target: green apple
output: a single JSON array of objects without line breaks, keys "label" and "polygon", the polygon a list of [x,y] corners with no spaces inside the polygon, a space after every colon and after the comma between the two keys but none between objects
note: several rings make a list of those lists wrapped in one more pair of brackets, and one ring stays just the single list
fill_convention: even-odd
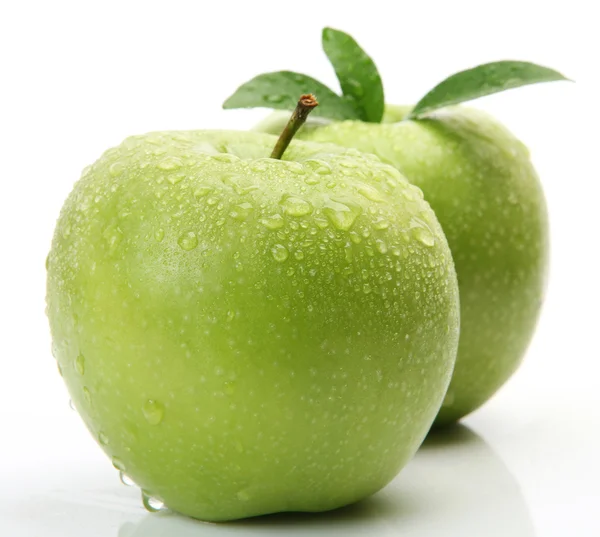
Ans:
[{"label": "green apple", "polygon": [[[421,188],[441,223],[451,248],[458,276],[461,308],[461,326],[458,356],[452,380],[436,422],[443,425],[457,420],[479,407],[499,389],[518,367],[534,332],[544,293],[548,255],[548,222],[543,192],[526,147],[498,122],[483,112],[467,107],[451,107],[441,110],[422,120],[403,120],[412,108],[389,106],[381,124],[353,121],[307,125],[298,137],[321,142],[330,142],[372,153],[398,169],[414,184]],[[267,131],[278,130],[282,118],[277,113],[258,128]]]},{"label": "green apple", "polygon": [[47,303],[55,356],[77,411],[106,454],[149,495],[182,514],[215,522],[281,511],[324,511],[352,503],[383,488],[414,454],[434,420],[450,380],[458,342],[458,285],[449,247],[437,219],[418,188],[376,157],[326,144],[293,142],[282,161],[267,157],[277,138],[266,134],[218,131],[162,132],[128,138],[86,169],[61,211],[48,260]]},{"label": "green apple", "polygon": [[[383,86],[375,64],[350,35],[326,27],[323,32],[323,48],[334,68],[343,92],[341,96],[311,77],[287,71],[259,75],[241,86],[224,104],[224,108],[268,107],[287,110],[298,92],[314,91],[318,94],[322,105],[316,115],[299,133],[299,137],[307,140],[333,143],[371,153],[395,167],[411,182],[421,188],[443,227],[452,251],[459,282],[461,309],[461,330],[457,362],[450,387],[436,421],[439,426],[452,423],[478,408],[500,388],[518,367],[534,332],[544,293],[548,254],[548,222],[543,192],[525,146],[498,122],[483,112],[454,105],[478,97],[529,84],[567,79],[557,71],[528,62],[503,61],[484,64],[448,77],[429,92],[414,107],[385,106]],[[256,128],[268,132],[278,131],[282,125],[281,116],[276,113]]]}]

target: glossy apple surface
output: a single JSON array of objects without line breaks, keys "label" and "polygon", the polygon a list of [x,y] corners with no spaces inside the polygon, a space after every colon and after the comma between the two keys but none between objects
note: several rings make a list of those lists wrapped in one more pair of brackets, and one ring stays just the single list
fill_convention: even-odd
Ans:
[{"label": "glossy apple surface", "polygon": [[[535,329],[544,293],[548,253],[548,227],[546,206],[541,186],[525,146],[492,117],[475,109],[464,107],[445,108],[427,119],[401,121],[411,108],[387,106],[383,125],[351,121],[321,125],[314,121],[299,132],[299,137],[320,142],[330,142],[372,153],[398,169],[414,184],[420,187],[442,225],[452,251],[459,282],[461,310],[461,330],[457,362],[450,387],[436,422],[441,425],[456,421],[481,406],[502,386],[519,366]],[[274,114],[257,128],[268,131],[277,130],[282,123],[281,114]]]},{"label": "glossy apple surface", "polygon": [[196,131],[155,133],[128,138],[86,170],[63,206],[49,255],[47,301],[54,353],[75,406],[103,450],[148,493],[176,511],[204,520],[227,520],[280,511],[323,511],[351,503],[379,490],[395,476],[420,445],[438,411],[450,379],[458,341],[458,288],[450,251],[440,226],[419,189],[409,184],[397,170],[368,155],[324,144],[292,143],[283,161],[267,158],[276,138],[258,133]]}]

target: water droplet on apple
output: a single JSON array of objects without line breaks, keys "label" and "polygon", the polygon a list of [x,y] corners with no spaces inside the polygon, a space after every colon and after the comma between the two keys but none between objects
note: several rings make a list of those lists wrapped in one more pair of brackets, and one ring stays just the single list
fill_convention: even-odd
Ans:
[{"label": "water droplet on apple", "polygon": [[324,203],[323,212],[336,229],[346,231],[351,228],[361,211],[359,207],[351,205],[347,202],[338,200],[328,198]]},{"label": "water droplet on apple", "polygon": [[173,170],[178,168],[182,166],[182,161],[178,158],[173,156],[169,156],[159,162],[157,166],[161,169],[167,171]]},{"label": "water droplet on apple", "polygon": [[134,486],[136,485],[132,478],[127,475],[124,471],[120,471],[119,474],[119,478],[121,482],[122,483],[126,486]]},{"label": "water droplet on apple", "polygon": [[358,193],[367,199],[371,201],[378,202],[382,202],[386,200],[379,191],[375,188],[366,184],[362,184],[358,189]]},{"label": "water droplet on apple", "polygon": [[155,400],[149,399],[143,404],[142,409],[143,414],[147,422],[151,425],[158,425],[162,421],[164,414],[164,406],[159,402]]},{"label": "water droplet on apple", "polygon": [[259,159],[249,162],[249,166],[251,170],[260,173],[265,172],[269,167],[269,163],[268,159],[264,158],[263,159]]},{"label": "water droplet on apple", "polygon": [[388,249],[386,243],[382,240],[377,240],[376,243],[376,248],[379,253],[383,254],[387,253]]},{"label": "water droplet on apple", "polygon": [[431,248],[435,244],[435,240],[433,235],[430,231],[425,228],[419,227],[415,227],[412,231],[413,237],[420,242],[426,246]]},{"label": "water droplet on apple", "polygon": [[316,225],[321,229],[325,228],[329,225],[329,221],[325,218],[323,218],[316,216],[313,220]]},{"label": "water droplet on apple", "polygon": [[389,222],[383,218],[377,218],[373,223],[373,225],[374,229],[381,230],[389,228]]},{"label": "water droplet on apple", "polygon": [[101,431],[100,431],[98,436],[98,440],[100,444],[104,446],[109,444],[109,439],[106,434]]},{"label": "water droplet on apple", "polygon": [[157,242],[162,242],[163,239],[165,234],[164,229],[160,228],[156,230],[154,234],[154,237]]},{"label": "water droplet on apple", "polygon": [[297,250],[294,254],[294,256],[297,260],[301,260],[304,258],[304,254],[301,250]]},{"label": "water droplet on apple", "polygon": [[402,193],[403,197],[410,201],[413,201],[415,198],[410,188],[406,188],[402,190]]},{"label": "water droplet on apple", "polygon": [[164,503],[156,498],[152,497],[150,494],[143,490],[142,491],[142,499],[143,505],[146,510],[150,512],[157,512],[165,509]]},{"label": "water droplet on apple", "polygon": [[173,185],[177,184],[183,180],[186,176],[186,175],[182,173],[177,173],[179,174],[173,174],[169,175],[167,179],[169,183]]},{"label": "water droplet on apple", "polygon": [[76,411],[75,405],[74,404],[72,400],[73,399],[69,399],[69,406],[71,410]]},{"label": "water droplet on apple", "polygon": [[280,162],[285,163],[286,167],[287,170],[297,175],[302,175],[306,174],[306,171],[304,167],[301,163],[292,161],[282,161]]},{"label": "water droplet on apple", "polygon": [[60,365],[61,364],[57,362],[57,367],[59,374],[62,377],[63,376],[62,369]]},{"label": "water droplet on apple", "polygon": [[209,193],[213,191],[213,188],[205,186],[198,186],[194,191],[193,195],[197,198],[204,197],[208,195]]},{"label": "water droplet on apple", "polygon": [[372,290],[369,284],[368,283],[364,283],[362,287],[362,289],[363,293],[368,294],[370,294]]},{"label": "water droplet on apple", "polygon": [[309,185],[314,185],[319,183],[319,180],[313,176],[308,176],[310,177],[305,178],[304,182]]},{"label": "water droplet on apple", "polygon": [[114,467],[118,470],[122,472],[126,470],[125,464],[124,463],[121,459],[113,455],[112,459],[112,463]]},{"label": "water droplet on apple", "polygon": [[271,250],[273,256],[275,260],[279,262],[283,262],[287,260],[289,254],[288,250],[284,246],[280,244],[276,244]]},{"label": "water droplet on apple", "polygon": [[125,166],[122,162],[118,161],[113,163],[112,163],[109,168],[109,174],[113,177],[117,176],[123,172],[125,168]]},{"label": "water droplet on apple", "polygon": [[78,374],[83,376],[85,372],[85,357],[81,353],[76,357],[75,362],[75,368]]},{"label": "water droplet on apple", "polygon": [[316,173],[320,175],[330,175],[332,172],[330,165],[325,161],[317,159],[309,159],[303,163]]},{"label": "water droplet on apple", "polygon": [[266,218],[260,219],[260,223],[269,229],[274,230],[279,229],[284,226],[285,222],[282,216],[278,214],[276,214]]},{"label": "water droplet on apple", "polygon": [[183,250],[190,251],[197,247],[198,243],[198,239],[194,231],[188,231],[179,237],[178,242],[179,245]]},{"label": "water droplet on apple", "polygon": [[248,202],[244,202],[233,207],[233,209],[230,213],[230,216],[235,219],[242,221],[247,219],[253,210],[253,206]]},{"label": "water droplet on apple", "polygon": [[83,390],[84,397],[87,403],[91,405],[92,401],[92,398],[90,390],[86,387],[84,385]]},{"label": "water droplet on apple", "polygon": [[285,196],[281,202],[285,213],[297,217],[304,216],[312,212],[312,208],[311,204],[304,200],[300,198],[293,196]]}]

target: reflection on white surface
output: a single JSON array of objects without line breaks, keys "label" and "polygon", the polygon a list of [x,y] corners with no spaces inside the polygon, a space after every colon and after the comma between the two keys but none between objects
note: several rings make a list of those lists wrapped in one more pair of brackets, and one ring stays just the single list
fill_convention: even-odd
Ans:
[{"label": "reflection on white surface", "polygon": [[517,483],[503,463],[483,439],[466,427],[459,426],[429,438],[411,463],[396,480],[380,493],[358,504],[332,512],[319,514],[284,514],[268,516],[230,523],[209,524],[196,521],[168,512],[148,514],[138,521],[129,521],[122,524],[115,537],[176,537],[246,535],[327,535],[362,536],[369,533],[378,536],[430,537],[439,535],[446,537],[482,536],[489,537],[531,537],[535,535],[526,504]]}]

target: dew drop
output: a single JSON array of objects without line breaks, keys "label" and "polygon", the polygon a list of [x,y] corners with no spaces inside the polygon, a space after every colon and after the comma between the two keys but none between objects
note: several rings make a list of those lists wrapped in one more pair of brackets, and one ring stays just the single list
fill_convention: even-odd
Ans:
[{"label": "dew drop", "polygon": [[306,171],[304,167],[301,163],[292,161],[283,161],[281,162],[285,162],[287,170],[294,174],[298,175],[302,175],[306,174]]},{"label": "dew drop", "polygon": [[300,198],[292,196],[284,198],[281,202],[285,213],[297,217],[304,216],[312,212],[312,206],[306,201]]},{"label": "dew drop", "polygon": [[109,439],[106,434],[101,431],[100,433],[99,431],[98,439],[99,443],[103,446],[105,446],[109,444]]},{"label": "dew drop", "polygon": [[76,357],[75,362],[75,368],[78,374],[83,376],[85,372],[85,357],[81,353]]},{"label": "dew drop", "polygon": [[207,196],[210,192],[212,192],[213,188],[205,186],[198,186],[194,191],[193,195],[197,198],[203,197]]},{"label": "dew drop", "polygon": [[143,404],[142,409],[143,414],[147,422],[151,425],[158,425],[162,421],[164,414],[164,406],[159,402],[155,400],[149,399]]},{"label": "dew drop", "polygon": [[124,472],[126,469],[124,462],[119,458],[115,456],[112,459],[112,463],[114,467],[118,470],[122,472]]},{"label": "dew drop", "polygon": [[259,173],[265,172],[269,167],[269,163],[267,159],[263,158],[264,159],[258,159],[249,163],[249,166],[252,171]]},{"label": "dew drop", "polygon": [[75,405],[74,404],[72,400],[73,399],[69,399],[69,406],[71,410],[76,411]]},{"label": "dew drop", "polygon": [[164,230],[165,229],[160,228],[156,230],[154,234],[154,237],[157,242],[161,242],[164,238],[165,233]]},{"label": "dew drop", "polygon": [[323,212],[334,226],[335,227],[340,230],[346,231],[350,229],[360,213],[360,208],[350,206],[346,203],[344,203],[331,199],[327,199],[325,203],[324,202]]},{"label": "dew drop", "polygon": [[362,241],[362,239],[359,234],[354,231],[350,232],[350,239],[351,239],[353,243],[358,244]]},{"label": "dew drop", "polygon": [[131,487],[136,485],[132,478],[127,475],[124,471],[119,471],[119,479],[123,485]]},{"label": "dew drop", "polygon": [[60,363],[57,362],[57,367],[59,374],[62,378],[63,375],[62,370]]},{"label": "dew drop", "polygon": [[248,202],[244,202],[233,207],[233,209],[230,214],[231,217],[237,220],[241,221],[245,220],[249,217],[253,210],[253,206]]},{"label": "dew drop", "polygon": [[376,248],[379,253],[383,254],[387,253],[388,249],[386,243],[382,240],[377,240],[376,243]]},{"label": "dew drop", "polygon": [[377,218],[373,223],[373,227],[377,230],[381,230],[389,228],[389,222],[383,218]]},{"label": "dew drop", "polygon": [[171,156],[167,157],[160,162],[156,165],[161,169],[167,171],[173,170],[181,167],[182,163],[180,159],[176,157]]},{"label": "dew drop", "polygon": [[314,217],[313,221],[320,229],[324,229],[325,228],[329,225],[329,221],[325,218],[318,217]]},{"label": "dew drop", "polygon": [[289,254],[288,250],[284,246],[280,244],[276,244],[271,250],[273,256],[275,260],[279,262],[283,262],[287,260]]},{"label": "dew drop", "polygon": [[113,177],[115,177],[119,175],[124,171],[125,167],[123,163],[119,161],[117,161],[110,165],[109,170],[109,174]]},{"label": "dew drop", "polygon": [[312,170],[319,175],[329,175],[333,172],[330,166],[326,161],[318,159],[309,159],[304,161],[304,165]]},{"label": "dew drop", "polygon": [[178,242],[179,246],[184,250],[188,251],[192,250],[197,247],[198,243],[198,239],[196,235],[193,231],[188,231],[179,237]]},{"label": "dew drop", "polygon": [[281,215],[276,214],[266,218],[260,219],[260,223],[266,227],[271,230],[275,230],[279,229],[285,225],[285,221]]},{"label": "dew drop", "polygon": [[173,185],[177,184],[183,180],[186,177],[185,174],[179,173],[177,174],[173,174],[168,176],[168,182]]},{"label": "dew drop", "polygon": [[87,403],[90,404],[92,403],[92,398],[90,390],[86,387],[84,385],[83,390],[84,397]]},{"label": "dew drop", "polygon": [[358,193],[367,199],[371,201],[377,202],[381,202],[385,201],[384,197],[381,194],[377,189],[366,184],[362,184],[358,189]]},{"label": "dew drop", "polygon": [[165,509],[164,503],[156,498],[152,497],[147,491],[142,490],[142,499],[143,505],[146,510],[150,512],[157,512]]},{"label": "dew drop", "polygon": [[426,246],[431,248],[435,244],[435,240],[433,234],[428,230],[424,228],[420,227],[415,227],[412,231],[414,238]]}]

